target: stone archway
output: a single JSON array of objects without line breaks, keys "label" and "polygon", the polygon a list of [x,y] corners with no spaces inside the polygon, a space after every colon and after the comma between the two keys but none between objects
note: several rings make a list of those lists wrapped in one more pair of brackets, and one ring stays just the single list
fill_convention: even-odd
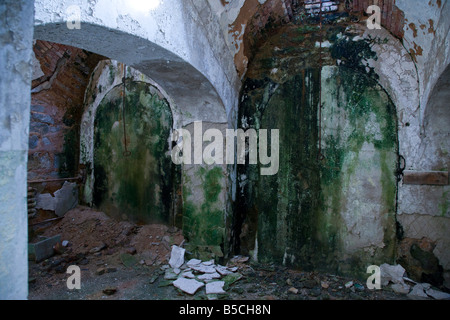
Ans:
[{"label": "stone archway", "polygon": [[226,123],[235,111],[240,80],[237,76],[231,56],[219,51],[225,44],[224,39],[219,37],[212,44],[209,36],[207,23],[198,18],[197,10],[190,1],[161,1],[159,5],[146,12],[139,10],[128,1],[119,1],[112,3],[108,1],[79,1],[76,5],[80,15],[80,29],[68,29],[67,22],[71,16],[69,5],[59,2],[35,0],[35,38],[78,47],[124,63],[140,71],[161,85],[181,108],[191,111],[194,107],[199,111],[192,115],[199,120]]},{"label": "stone archway", "polygon": [[[388,92],[393,87],[392,80],[376,62],[380,55],[379,40],[364,34],[363,25],[350,23],[343,29],[327,25],[328,47],[319,52],[319,37],[311,25],[281,27],[268,36],[268,40],[262,44],[251,63],[242,91],[239,117],[240,125],[244,127],[280,130],[280,170],[276,176],[262,177],[253,165],[238,169],[238,180],[235,248],[263,262],[274,262],[305,269],[323,269],[333,272],[363,276],[369,264],[394,263],[396,242],[396,203],[397,187],[396,172],[398,153],[397,102],[404,102],[403,96],[393,101]],[[383,48],[391,51],[397,50],[397,40]],[[410,89],[408,81],[404,86]]]},{"label": "stone archway", "polygon": [[[174,165],[170,159],[170,137],[172,130],[181,126],[182,113],[159,85],[138,71],[130,67],[126,68],[127,105],[124,111],[122,97],[118,96],[123,90],[122,78],[124,73],[124,65],[116,61],[105,60],[100,62],[92,74],[90,83],[86,91],[84,111],[80,129],[80,163],[87,171],[86,179],[83,189],[83,202],[93,205],[118,218],[123,214],[130,219],[148,223],[153,222],[180,225],[179,219],[175,221],[181,207],[177,206],[181,175],[181,168]],[[128,155],[124,155],[126,133]],[[127,125],[123,128],[123,111]]]},{"label": "stone archway", "polygon": [[[67,5],[59,3],[37,0],[35,5],[36,15],[34,38],[75,46],[111,58],[139,71],[153,80],[168,96],[179,112],[174,115],[174,126],[186,128],[192,127],[193,121],[202,121],[221,130],[235,126],[238,90],[240,82],[235,70],[231,55],[224,54],[219,50],[226,45],[223,38],[211,39],[207,23],[200,19],[198,11],[190,1],[161,2],[160,6],[146,13],[132,10],[125,1],[107,5],[105,1],[79,1],[77,5],[81,12],[81,29],[68,29],[67,24]],[[211,245],[224,247],[226,217],[229,211],[226,201],[229,196],[228,189],[229,183],[226,165],[222,166],[183,165],[182,169],[183,201],[193,202],[195,208],[188,207],[190,213],[200,212],[204,201],[204,190],[200,187],[203,183],[202,174],[220,166],[220,172],[215,183],[220,186],[219,195],[213,205],[220,208],[220,217],[216,217],[213,227],[208,221],[200,220],[209,229],[220,230],[220,235],[215,243],[204,243],[201,239],[197,245]],[[191,224],[186,219],[184,223]]]}]

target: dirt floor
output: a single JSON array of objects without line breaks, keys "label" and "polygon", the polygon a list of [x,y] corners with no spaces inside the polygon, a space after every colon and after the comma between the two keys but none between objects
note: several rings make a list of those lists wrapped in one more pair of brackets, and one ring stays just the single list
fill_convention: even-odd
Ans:
[{"label": "dirt floor", "polygon": [[[232,260],[227,266],[237,266],[242,278],[228,287],[226,293],[212,297],[206,295],[204,287],[193,296],[184,293],[173,286],[170,281],[164,279],[164,269],[169,260],[172,245],[182,245],[184,240],[180,230],[160,225],[148,225],[140,226],[124,221],[114,221],[105,214],[86,207],[79,206],[67,213],[63,219],[40,227],[35,233],[45,236],[61,235],[61,241],[68,241],[68,247],[57,246],[55,256],[39,263],[30,261],[29,274],[29,300],[197,300],[206,299],[249,300],[407,300],[408,296],[394,292],[389,288],[372,291],[367,289],[364,283],[353,279],[330,275],[292,270],[282,267],[250,264],[245,258]],[[66,272],[69,265],[78,265],[81,269],[81,290],[68,290],[67,279],[71,276]],[[351,280],[354,285],[345,288]]]}]

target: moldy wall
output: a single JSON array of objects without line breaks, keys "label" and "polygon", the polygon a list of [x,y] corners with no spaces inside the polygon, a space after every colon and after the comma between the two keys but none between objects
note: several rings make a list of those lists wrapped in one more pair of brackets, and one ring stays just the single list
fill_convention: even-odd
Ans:
[{"label": "moldy wall", "polygon": [[[367,59],[378,59],[371,46],[385,39],[364,39],[357,28],[353,29],[347,14],[326,16],[327,22],[321,33],[317,21],[311,20],[283,26],[268,33],[256,51],[247,72],[241,95],[239,125],[245,128],[276,128],[280,130],[280,169],[278,175],[271,177],[260,177],[256,167],[250,166],[238,169],[238,190],[236,216],[238,235],[234,240],[236,248],[262,262],[275,262],[307,269],[317,269],[363,276],[369,264],[394,263],[396,246],[395,217],[397,181],[395,175],[398,155],[396,108],[385,91],[377,82],[378,77],[372,69],[366,67]],[[320,41],[325,48],[320,49]]]}]

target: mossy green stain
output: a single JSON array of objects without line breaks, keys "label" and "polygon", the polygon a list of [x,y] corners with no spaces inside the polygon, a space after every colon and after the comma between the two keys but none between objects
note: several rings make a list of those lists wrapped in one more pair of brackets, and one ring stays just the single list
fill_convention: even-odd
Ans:
[{"label": "mossy green stain", "polygon": [[203,202],[198,204],[188,199],[192,196],[192,192],[189,188],[185,187],[183,191],[183,196],[184,200],[183,207],[183,231],[185,235],[194,246],[222,246],[225,234],[224,213],[219,200],[219,196],[223,190],[221,182],[223,179],[223,169],[220,167],[207,168],[201,167],[196,171],[195,176],[203,182],[203,194],[204,198]]},{"label": "mossy green stain", "polygon": [[[160,99],[154,88],[144,83],[132,82],[127,84],[125,111],[121,98],[122,86],[118,86],[112,89],[105,97],[97,110],[95,122],[94,145],[94,203],[108,213],[115,216],[127,215],[133,221],[145,223],[155,222],[160,223],[169,223],[173,204],[172,197],[178,180],[174,177],[177,173],[171,160],[166,154],[168,147],[167,142],[172,124],[172,116],[167,101]],[[123,120],[124,112],[126,123],[125,131],[127,143],[125,148]],[[132,153],[128,156],[123,153],[127,150]]]},{"label": "mossy green stain", "polygon": [[[347,98],[346,102],[337,106],[345,110],[351,130],[350,135],[345,139],[341,128],[334,134],[324,137],[324,149],[325,159],[320,162],[315,158],[317,130],[300,124],[306,115],[287,108],[289,104],[301,103],[302,98],[294,94],[303,91],[302,86],[295,86],[287,91],[283,91],[293,80],[288,80],[266,99],[266,94],[272,85],[271,81],[261,82],[246,81],[247,87],[241,105],[240,119],[246,118],[246,122],[253,128],[259,123],[265,128],[280,128],[280,169],[277,177],[266,177],[255,186],[248,182],[243,195],[246,199],[239,198],[237,203],[244,203],[238,210],[253,211],[252,206],[256,204],[258,216],[258,243],[260,248],[258,258],[263,262],[282,262],[285,255],[294,256],[297,264],[304,268],[312,267],[307,261],[313,261],[316,268],[327,265],[325,269],[336,271],[340,270],[339,261],[342,250],[342,242],[347,231],[341,216],[345,202],[343,190],[352,180],[360,163],[360,153],[364,144],[373,145],[379,157],[379,168],[381,176],[382,200],[385,212],[385,243],[387,248],[377,256],[391,257],[395,248],[391,235],[395,233],[395,227],[389,229],[389,224],[394,221],[396,184],[393,170],[397,145],[395,108],[381,87],[372,79],[364,73],[345,67],[340,67],[336,76],[340,79],[339,88],[344,88]],[[314,185],[313,192],[298,189],[299,181],[290,172],[303,172],[287,159],[286,155],[294,155],[297,162],[303,164],[306,169],[311,169],[321,178],[316,180],[310,175],[305,181]],[[251,166],[243,170],[249,181],[258,181],[259,177]],[[288,137],[295,136],[305,137],[306,143],[283,143]],[[354,260],[347,262],[355,272],[365,263],[364,259]],[[376,132],[369,132],[367,127],[372,120],[375,124]],[[309,95],[314,95],[314,89],[310,87],[306,89]],[[317,104],[310,102],[307,108],[313,108]],[[298,207],[297,215],[294,210],[290,213],[291,208]],[[255,83],[263,86],[253,88]],[[315,156],[307,157],[309,151]],[[318,123],[310,118],[309,123]],[[298,202],[304,201],[302,206],[298,206]],[[314,170],[314,163],[320,163]],[[296,119],[296,124],[289,120]],[[281,100],[275,97],[281,95]]]}]

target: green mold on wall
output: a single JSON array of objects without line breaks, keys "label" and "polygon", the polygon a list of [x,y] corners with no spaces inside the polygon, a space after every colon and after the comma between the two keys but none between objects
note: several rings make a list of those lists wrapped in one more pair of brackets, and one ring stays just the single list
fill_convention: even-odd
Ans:
[{"label": "green mold on wall", "polygon": [[[327,27],[327,38],[334,45],[323,53],[323,69],[317,62],[316,34],[308,34],[308,28],[285,28],[260,47],[251,64],[241,94],[238,126],[280,130],[280,169],[276,176],[260,176],[256,165],[238,166],[238,189],[234,219],[235,247],[240,253],[249,254],[256,250],[258,261],[266,263],[281,263],[295,267],[364,276],[368,264],[393,263],[395,248],[395,215],[397,184],[395,173],[397,162],[397,121],[395,107],[384,90],[378,84],[373,70],[366,68],[366,59],[377,59],[371,48],[376,39],[351,40],[355,35],[347,36],[341,27]],[[319,129],[319,95],[321,91],[323,107]],[[341,67],[331,66],[336,59],[340,59]],[[319,157],[319,144],[324,158]]]},{"label": "green mold on wall", "polygon": [[[199,167],[196,171],[194,177],[190,177],[185,174],[183,178],[184,182],[183,193],[183,232],[189,243],[191,252],[196,253],[198,258],[200,253],[204,259],[206,254],[210,257],[218,257],[217,250],[218,246],[223,249],[225,233],[224,210],[223,205],[219,198],[223,190],[222,182],[224,173],[222,167]],[[203,200],[194,200],[195,195],[187,186],[192,179],[200,179],[202,186]],[[211,247],[212,249],[208,251],[205,247]]]},{"label": "green mold on wall", "polygon": [[[95,179],[93,196],[95,205],[112,216],[121,217],[125,215],[128,219],[141,223],[172,223],[174,205],[173,196],[180,183],[176,176],[180,174],[168,155],[168,140],[173,121],[171,112],[167,101],[161,98],[156,89],[145,83],[137,82],[127,83],[125,115],[126,123],[126,140],[124,133],[123,119],[122,86],[114,87],[104,98],[97,109],[95,122],[94,143],[94,175]],[[126,151],[131,152],[127,156]]]}]

